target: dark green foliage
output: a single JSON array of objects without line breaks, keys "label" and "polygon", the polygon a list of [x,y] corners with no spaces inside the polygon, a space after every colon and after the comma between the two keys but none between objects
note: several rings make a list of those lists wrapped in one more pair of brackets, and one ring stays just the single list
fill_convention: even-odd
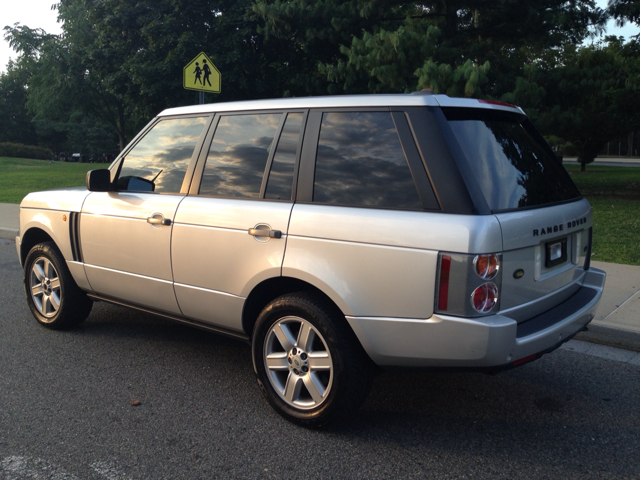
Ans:
[{"label": "dark green foliage", "polygon": [[626,25],[626,22],[630,22],[640,26],[640,0],[609,0],[608,5],[608,11],[611,16],[616,19],[616,23],[620,26]]},{"label": "dark green foliage", "polygon": [[[519,0],[432,1],[419,3],[396,0],[391,2],[354,0],[341,2],[336,0],[302,0],[282,1],[258,0],[253,10],[265,20],[264,31],[269,38],[276,37],[288,40],[290,57],[296,60],[294,67],[290,67],[292,87],[303,89],[304,93],[377,92],[403,92],[428,87],[438,92],[459,95],[497,97],[512,90],[525,65],[535,62],[543,51],[585,39],[588,26],[602,26],[606,16],[591,0],[523,2]],[[326,78],[317,78],[318,71]]]},{"label": "dark green foliage", "polygon": [[[182,88],[182,68],[201,51],[206,52],[222,73],[222,94],[206,94],[206,102],[323,94],[408,92],[425,88],[450,95],[501,99],[522,105],[545,132],[572,142],[586,160],[615,128],[615,137],[635,122],[634,71],[637,54],[628,46],[619,46],[615,62],[601,61],[602,53],[574,47],[588,35],[588,28],[603,26],[607,15],[590,0],[541,0],[533,3],[516,0],[435,0],[419,3],[402,0],[94,0],[62,0],[56,4],[64,33],[59,37],[20,25],[5,28],[6,38],[22,56],[0,79],[0,139],[47,145],[56,151],[79,151],[86,154],[115,153],[152,117],[165,108],[197,103],[198,93]],[[638,0],[613,0],[609,11],[621,20],[634,21]],[[619,112],[609,117],[611,104]]]},{"label": "dark green foliage", "polygon": [[53,158],[53,153],[50,149],[31,145],[27,145],[16,143],[2,142],[4,143],[0,143],[0,157],[8,157],[32,159],[49,160]]},{"label": "dark green foliage", "polygon": [[[6,27],[6,36],[16,50],[22,54],[21,65],[30,72],[28,107],[35,117],[62,124],[77,123],[79,118],[107,126],[117,135],[120,147],[152,117],[165,108],[197,103],[198,93],[182,88],[182,71],[184,66],[201,51],[207,53],[222,73],[222,93],[217,96],[207,94],[207,101],[263,98],[283,95],[282,66],[288,59],[280,41],[274,41],[265,46],[263,37],[257,33],[257,23],[246,15],[253,3],[249,0],[165,0],[132,2],[125,0],[62,0],[57,6],[64,33],[59,38],[22,26]],[[72,143],[78,128],[61,128]]]},{"label": "dark green foliage", "polygon": [[553,134],[572,143],[583,169],[593,161],[606,142],[628,132],[640,128],[640,46],[635,42],[624,44],[614,37],[608,37],[606,42],[579,48],[568,45],[551,61],[539,63],[525,70],[527,77],[521,77],[515,92],[502,98],[530,107],[540,129],[546,134]]},{"label": "dark green foliage", "polygon": [[0,74],[0,142],[14,142],[30,144],[35,144],[37,141],[36,132],[26,107],[27,97],[27,93],[26,84],[28,76],[26,71],[20,69],[11,61],[7,67],[7,72]]}]

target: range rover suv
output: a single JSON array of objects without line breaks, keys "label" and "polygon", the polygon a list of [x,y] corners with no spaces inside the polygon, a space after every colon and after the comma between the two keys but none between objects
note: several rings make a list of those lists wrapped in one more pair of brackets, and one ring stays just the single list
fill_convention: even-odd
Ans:
[{"label": "range rover suv", "polygon": [[71,327],[88,318],[93,301],[107,301],[139,309],[250,342],[257,381],[270,404],[285,418],[305,426],[318,426],[358,409],[366,397],[376,370],[385,367],[498,370],[525,364],[554,349],[583,329],[591,320],[604,286],[605,273],[590,267],[592,216],[589,203],[581,196],[564,168],[521,109],[504,103],[427,94],[301,98],[198,105],[165,110],[148,124],[107,169],[88,172],[86,187],[28,194],[21,205],[18,255],[23,266],[26,299],[37,321],[52,329]]}]

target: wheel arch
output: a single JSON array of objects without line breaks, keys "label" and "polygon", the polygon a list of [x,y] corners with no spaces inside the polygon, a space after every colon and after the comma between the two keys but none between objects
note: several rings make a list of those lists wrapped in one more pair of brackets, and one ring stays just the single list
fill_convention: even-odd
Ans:
[{"label": "wheel arch", "polygon": [[[285,294],[296,292],[308,292],[313,293],[322,297],[344,315],[345,313],[333,299],[319,288],[303,280],[291,277],[275,277],[266,280],[256,285],[248,296],[244,304],[242,315],[242,327],[244,332],[250,337],[252,336],[253,328],[258,317],[263,308],[273,300]],[[345,324],[349,325],[346,319]]]},{"label": "wheel arch", "polygon": [[59,247],[53,238],[43,229],[36,227],[32,227],[25,232],[21,237],[20,254],[21,263],[23,267],[28,254],[35,245],[46,242],[53,242],[59,250]]}]

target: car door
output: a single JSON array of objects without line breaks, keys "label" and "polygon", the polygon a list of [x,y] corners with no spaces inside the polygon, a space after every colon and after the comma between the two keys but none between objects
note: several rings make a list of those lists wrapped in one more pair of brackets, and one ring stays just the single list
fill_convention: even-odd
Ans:
[{"label": "car door", "polygon": [[114,168],[118,169],[114,177],[115,192],[91,192],[83,206],[79,228],[84,266],[89,283],[96,294],[159,311],[180,315],[173,288],[170,245],[174,218],[179,204],[185,197],[197,156],[211,116],[191,116],[161,119],[152,126]]},{"label": "car door", "polygon": [[210,148],[203,154],[194,178],[189,196],[180,204],[173,228],[172,253],[175,290],[180,308],[186,317],[232,331],[242,331],[241,318],[244,301],[251,290],[262,281],[281,275],[289,219],[293,203],[294,180],[306,114],[302,111],[289,112],[263,112],[219,115],[215,120],[216,128],[211,134]]}]

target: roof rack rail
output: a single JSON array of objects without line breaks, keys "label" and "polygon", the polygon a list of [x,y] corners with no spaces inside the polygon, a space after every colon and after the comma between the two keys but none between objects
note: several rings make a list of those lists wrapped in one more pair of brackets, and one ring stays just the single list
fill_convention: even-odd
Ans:
[{"label": "roof rack rail", "polygon": [[428,88],[424,88],[424,89],[417,91],[412,92],[411,94],[414,95],[434,95],[434,91],[432,89]]}]

